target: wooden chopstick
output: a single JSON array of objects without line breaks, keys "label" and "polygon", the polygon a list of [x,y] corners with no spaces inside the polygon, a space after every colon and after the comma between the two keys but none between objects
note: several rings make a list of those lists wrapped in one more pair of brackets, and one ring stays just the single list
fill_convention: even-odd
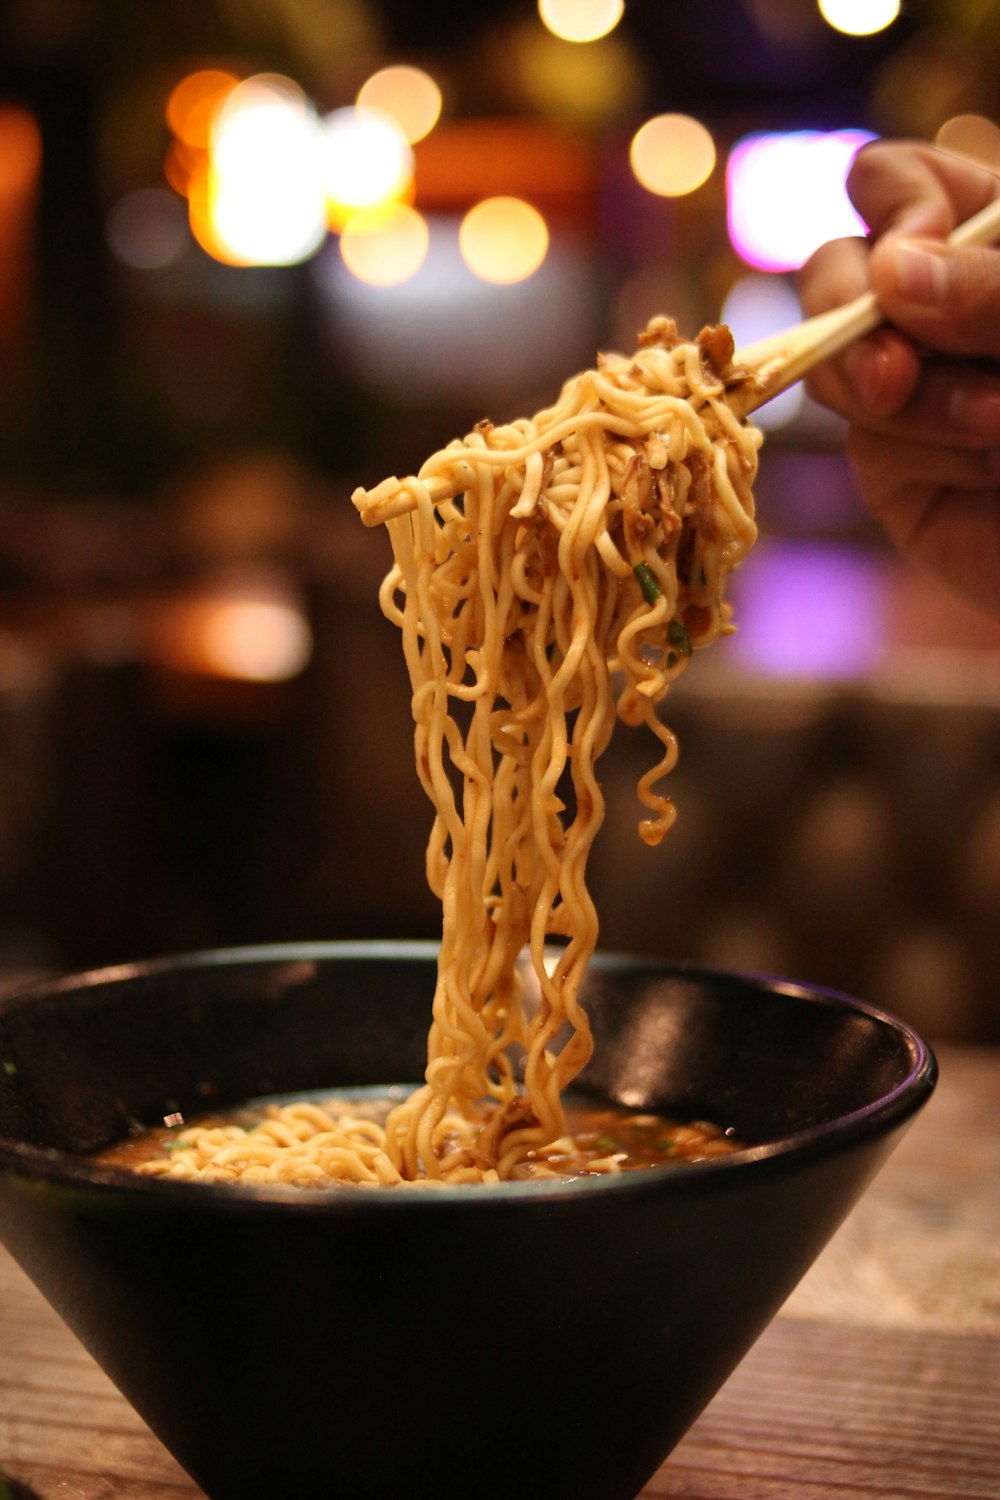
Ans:
[{"label": "wooden chopstick", "polygon": [[[880,324],[884,318],[873,293],[866,292],[844,306],[810,318],[792,328],[736,352],[733,361],[734,368],[749,372],[751,378],[732,390],[728,399],[731,409],[740,417],[746,416],[802,378],[813,367],[837,354]],[[1000,200],[999,196],[948,235],[947,244],[956,247],[988,244],[1000,237]]]},{"label": "wooden chopstick", "polygon": [[[868,291],[844,306],[813,317],[783,332],[760,341],[734,354],[733,368],[740,372],[740,384],[734,384],[727,397],[728,405],[739,418],[745,417],[802,378],[811,368],[842,351],[884,321],[874,294]],[[369,492],[360,487],[351,495],[365,525],[372,527],[415,509],[416,501],[406,482],[391,477]],[[1000,195],[949,234],[947,244],[957,247],[989,244],[1000,238]],[[445,479],[430,480],[428,487],[436,503],[458,492]]]}]

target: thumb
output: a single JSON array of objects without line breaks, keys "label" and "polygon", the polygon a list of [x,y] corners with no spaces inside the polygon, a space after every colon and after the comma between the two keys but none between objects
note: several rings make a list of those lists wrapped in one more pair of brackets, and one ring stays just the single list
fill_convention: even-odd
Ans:
[{"label": "thumb", "polygon": [[912,338],[938,352],[975,357],[1000,357],[1000,251],[990,248],[951,248],[941,241],[889,236],[875,244],[869,266],[870,283],[889,321]]}]

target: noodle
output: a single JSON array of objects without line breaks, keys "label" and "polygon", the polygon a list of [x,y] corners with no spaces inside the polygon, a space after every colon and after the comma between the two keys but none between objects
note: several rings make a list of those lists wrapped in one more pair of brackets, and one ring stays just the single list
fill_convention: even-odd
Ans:
[{"label": "noodle", "polygon": [[[442,905],[442,933],[424,1084],[377,1125],[347,1115],[318,1117],[311,1106],[289,1105],[238,1136],[188,1130],[168,1157],[143,1164],[145,1171],[228,1180],[305,1181],[321,1176],[367,1184],[484,1182],[509,1179],[524,1161],[565,1136],[564,1092],[592,1056],[592,1037],[578,992],[598,937],[597,914],[586,884],[587,858],[605,809],[595,766],[618,720],[648,727],[660,744],[658,760],[637,782],[641,838],[657,844],[675,814],[658,783],[674,765],[678,747],[655,709],[697,648],[732,630],[725,580],[756,540],[752,494],[761,434],[740,422],[726,404],[726,387],[737,379],[728,329],[705,330],[695,342],[680,340],[672,321],[654,319],[631,358],[609,354],[565,384],[554,406],[503,427],[484,422],[428,459],[417,476],[354,492],[354,501],[367,524],[386,523],[395,559],[379,593],[383,613],[399,627],[411,684],[417,774],[435,812],[426,855],[427,879]],[[527,948],[539,1003],[526,1007],[517,960]],[[523,1055],[523,1088],[511,1055]]]}]

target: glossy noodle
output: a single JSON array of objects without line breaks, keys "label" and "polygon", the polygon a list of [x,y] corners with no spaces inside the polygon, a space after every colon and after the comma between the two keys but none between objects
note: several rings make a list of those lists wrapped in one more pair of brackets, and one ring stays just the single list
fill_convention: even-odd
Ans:
[{"label": "glossy noodle", "polygon": [[[428,459],[418,475],[354,492],[353,500],[367,525],[386,524],[395,559],[380,591],[381,608],[399,628],[411,684],[417,774],[435,812],[426,858],[427,879],[442,905],[442,933],[424,1083],[378,1123],[346,1114],[315,1116],[306,1104],[279,1109],[252,1131],[201,1142],[197,1131],[141,1170],[227,1180],[306,1181],[324,1178],[376,1185],[507,1181],[566,1134],[564,1094],[592,1054],[592,1037],[578,994],[598,937],[597,913],[586,883],[587,859],[605,812],[596,766],[617,721],[647,728],[655,741],[650,767],[637,784],[640,837],[655,845],[675,815],[660,783],[677,759],[675,740],[656,708],[696,650],[732,629],[725,581],[756,540],[752,491],[761,436],[729,410],[726,390],[739,382],[728,329],[705,330],[694,342],[679,338],[671,321],[655,319],[632,356],[607,355],[565,384],[554,406],[504,426],[484,422]],[[532,1004],[526,1004],[521,951],[529,956]]]}]

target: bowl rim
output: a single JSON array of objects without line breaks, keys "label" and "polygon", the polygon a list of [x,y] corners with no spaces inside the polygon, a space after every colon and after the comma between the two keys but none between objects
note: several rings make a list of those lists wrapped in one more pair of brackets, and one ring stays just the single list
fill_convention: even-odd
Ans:
[{"label": "bowl rim", "polygon": [[[140,1175],[126,1169],[99,1167],[84,1157],[56,1148],[39,1147],[0,1134],[0,1173],[165,1210],[171,1204],[232,1213],[254,1212],[265,1206],[271,1214],[329,1214],[426,1212],[443,1203],[488,1207],[501,1202],[552,1203],[611,1193],[641,1193],[659,1190],[666,1180],[680,1192],[711,1177],[783,1169],[789,1164],[839,1152],[902,1127],[927,1102],[938,1080],[935,1052],[910,1024],[881,1008],[834,988],[760,972],[680,959],[599,950],[589,966],[596,973],[626,969],[744,984],[752,989],[847,1010],[883,1024],[902,1040],[909,1056],[909,1071],[890,1090],[858,1109],[723,1156],[653,1166],[639,1171],[554,1181],[542,1180],[437,1187],[413,1191],[359,1190],[351,1185],[307,1192],[293,1185],[249,1185],[197,1182]],[[436,960],[439,943],[421,939],[346,939],[263,943],[195,950],[34,979],[0,993],[0,1015],[50,996],[161,973],[259,964],[356,959]]]}]

